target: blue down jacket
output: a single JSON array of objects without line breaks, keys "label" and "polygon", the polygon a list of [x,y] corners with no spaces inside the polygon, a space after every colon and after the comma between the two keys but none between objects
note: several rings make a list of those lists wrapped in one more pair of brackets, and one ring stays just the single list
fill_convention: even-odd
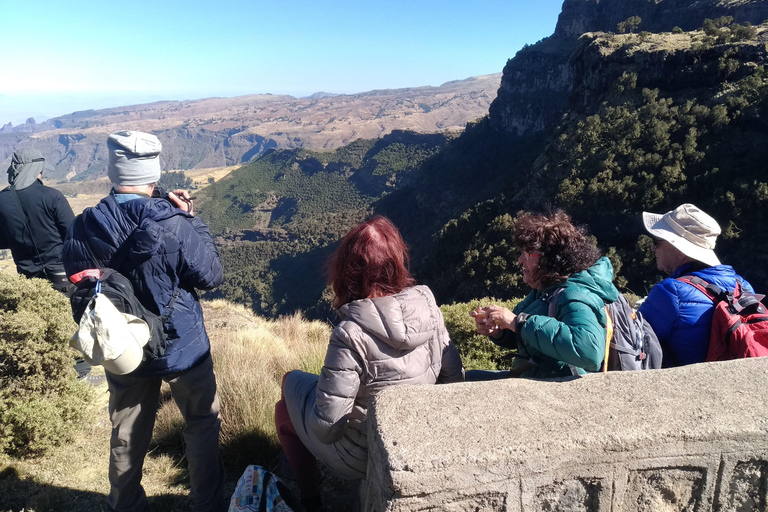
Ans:
[{"label": "blue down jacket", "polygon": [[206,357],[211,349],[204,325],[202,310],[194,288],[212,289],[222,282],[223,271],[215,245],[208,229],[203,221],[180,210],[164,199],[139,198],[120,204],[115,200],[114,191],[96,206],[87,209],[76,218],[69,231],[62,252],[63,263],[68,276],[89,268],[107,266],[119,247],[130,237],[130,248],[118,270],[132,281],[137,297],[144,306],[159,315],[163,314],[175,289],[179,288],[180,294],[165,325],[167,336],[166,355],[146,362],[131,375],[142,376],[162,376],[189,369]]},{"label": "blue down jacket", "polygon": [[708,350],[710,331],[714,309],[712,301],[704,294],[690,284],[677,280],[677,278],[686,275],[696,276],[725,290],[733,290],[737,279],[742,283],[745,291],[754,292],[752,286],[745,280],[736,274],[732,266],[722,265],[708,267],[701,270],[693,271],[691,262],[678,268],[675,272],[652,288],[639,310],[651,325],[660,341],[663,349],[663,367],[686,365],[705,361]]}]

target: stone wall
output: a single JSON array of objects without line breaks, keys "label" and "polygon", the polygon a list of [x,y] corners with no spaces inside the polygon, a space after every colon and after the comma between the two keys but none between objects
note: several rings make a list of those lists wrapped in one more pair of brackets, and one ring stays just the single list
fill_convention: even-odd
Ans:
[{"label": "stone wall", "polygon": [[439,386],[406,386],[388,389],[374,400],[369,411],[370,462],[364,492],[365,511],[478,510],[509,511],[766,511],[768,503],[768,357],[647,372],[616,372],[554,382],[515,379]]}]

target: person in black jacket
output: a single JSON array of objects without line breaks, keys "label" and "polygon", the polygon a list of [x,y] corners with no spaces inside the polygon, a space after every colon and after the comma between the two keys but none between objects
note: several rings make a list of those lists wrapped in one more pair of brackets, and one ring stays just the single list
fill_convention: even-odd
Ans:
[{"label": "person in black jacket", "polygon": [[63,268],[61,254],[63,243],[69,227],[74,219],[74,214],[66,199],[60,191],[43,185],[41,179],[45,161],[41,153],[34,149],[19,149],[13,155],[11,164],[8,170],[8,179],[10,186],[0,192],[0,249],[10,249],[19,273],[29,278],[48,278],[57,290],[67,293],[71,288]]},{"label": "person in black jacket", "polygon": [[[0,192],[0,249],[10,249],[19,274],[32,278],[47,278],[54,288],[68,296],[75,288],[66,277],[61,257],[63,242],[74,219],[74,214],[68,202],[60,191],[44,185],[41,180],[45,161],[41,153],[34,149],[19,149],[13,155],[8,171],[9,186]],[[92,368],[83,358],[75,358],[75,369],[80,379],[86,378]]]}]

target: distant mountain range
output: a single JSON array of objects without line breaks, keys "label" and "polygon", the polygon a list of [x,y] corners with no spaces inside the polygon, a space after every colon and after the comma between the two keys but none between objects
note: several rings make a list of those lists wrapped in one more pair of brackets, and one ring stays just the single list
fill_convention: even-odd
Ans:
[{"label": "distant mountain range", "polygon": [[251,161],[268,149],[333,149],[357,140],[378,138],[395,130],[408,130],[423,133],[462,131],[467,123],[486,115],[499,87],[501,73],[448,82],[440,86],[379,90],[349,95],[337,95],[321,91],[305,99],[282,95],[254,95],[231,98],[212,98],[189,101],[164,101],[147,104],[77,112],[38,123],[32,119],[17,127],[7,124],[0,131],[0,165],[7,166],[15,148],[26,145],[35,147],[43,153],[52,169],[48,177],[60,180],[82,180],[106,175],[106,138],[109,133],[123,129],[141,130],[156,134],[164,144],[163,169],[183,169],[226,166]]}]

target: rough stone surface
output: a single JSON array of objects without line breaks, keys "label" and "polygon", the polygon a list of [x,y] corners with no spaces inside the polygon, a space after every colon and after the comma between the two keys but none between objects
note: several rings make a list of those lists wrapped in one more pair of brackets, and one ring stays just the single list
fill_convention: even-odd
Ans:
[{"label": "rough stone surface", "polygon": [[768,357],[645,372],[615,372],[559,381],[537,381],[516,379],[437,386],[392,387],[372,400],[369,423],[369,467],[365,493],[365,511],[477,510],[522,511],[649,511],[766,510],[768,480]]}]

